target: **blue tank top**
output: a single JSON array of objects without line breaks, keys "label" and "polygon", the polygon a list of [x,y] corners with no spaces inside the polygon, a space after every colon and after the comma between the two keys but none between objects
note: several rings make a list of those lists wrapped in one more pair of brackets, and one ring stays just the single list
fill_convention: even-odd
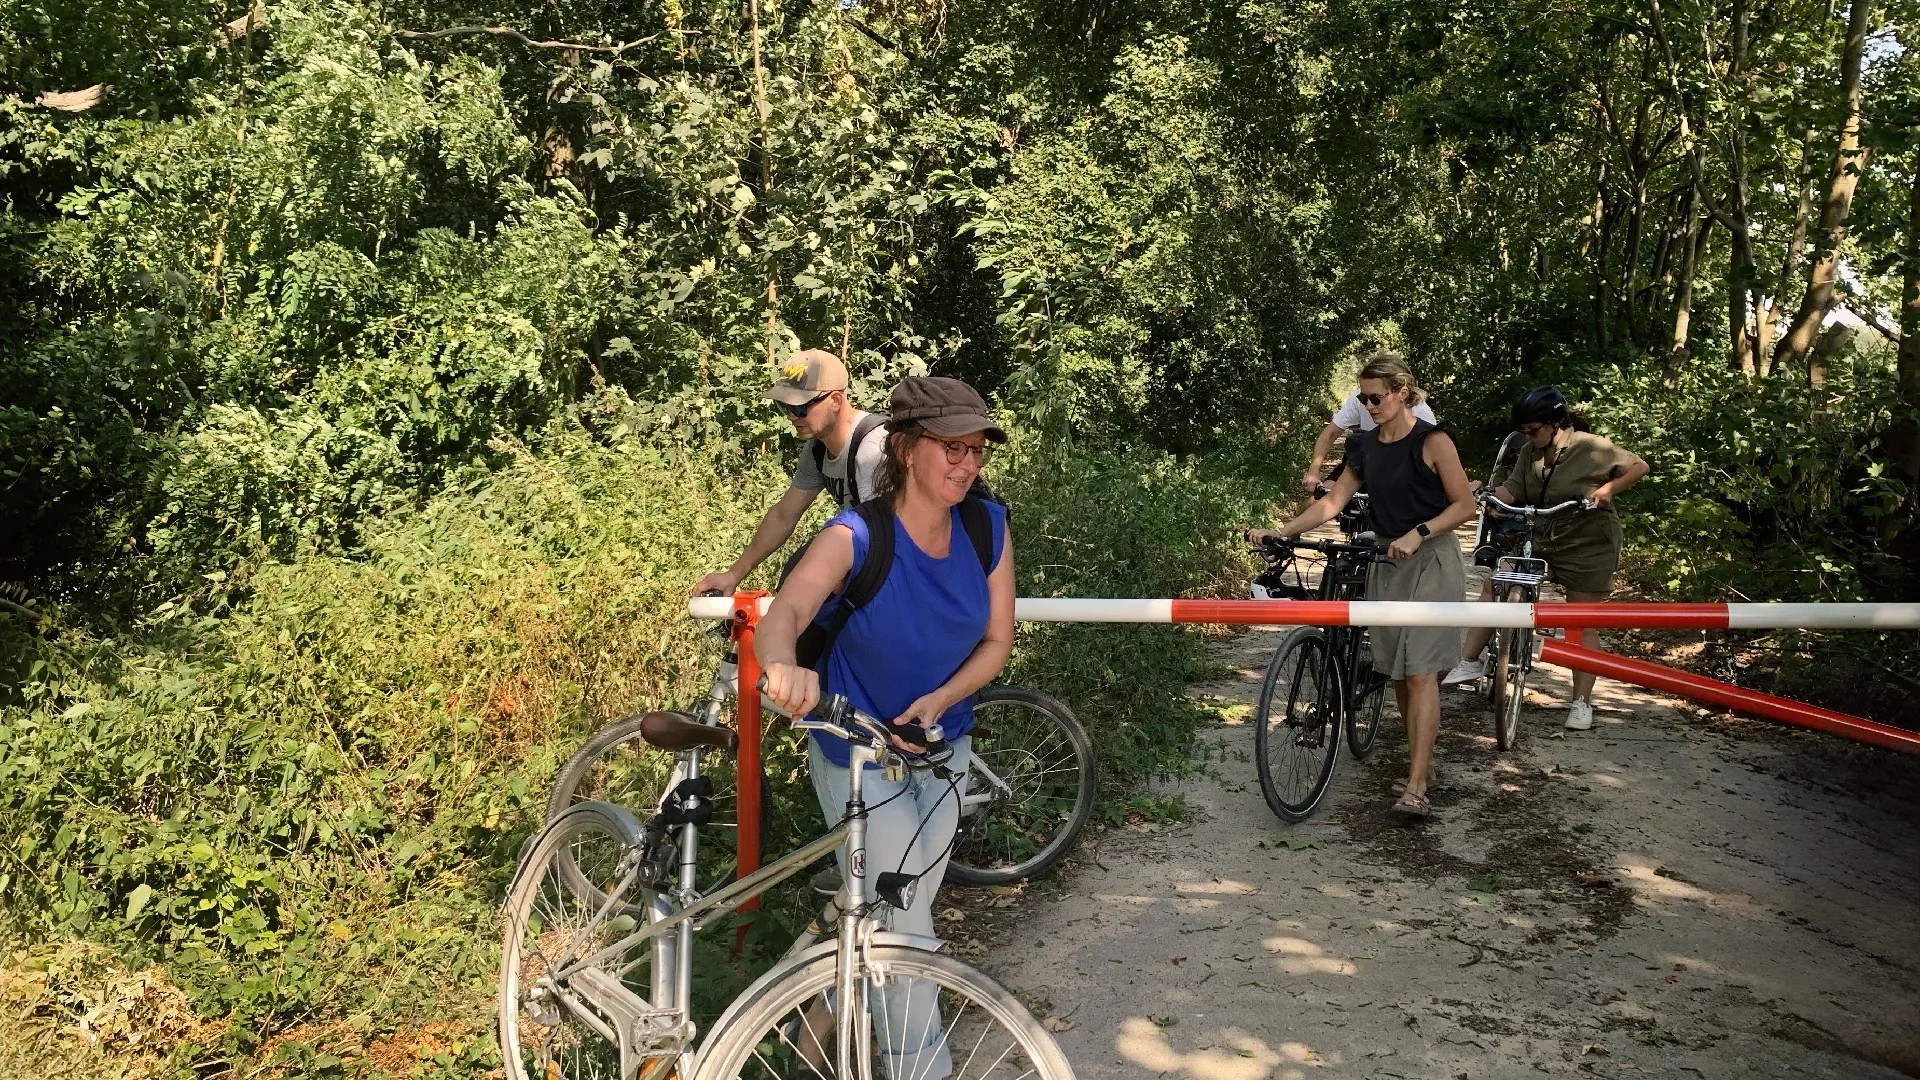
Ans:
[{"label": "blue tank top", "polygon": [[[938,688],[960,668],[985,635],[991,611],[987,575],[968,539],[957,507],[951,511],[949,555],[936,559],[922,551],[895,517],[894,563],[877,595],[852,615],[822,663],[823,692],[846,694],[855,708],[888,722],[902,713],[918,698]],[[870,547],[866,524],[855,510],[839,512],[827,525],[845,525],[853,535],[853,561],[849,575],[858,573]],[[967,733],[974,721],[971,695],[945,712],[939,721],[948,739]],[[992,564],[997,568],[1005,543],[1005,507],[986,500],[992,526]],[[851,763],[847,741],[815,732],[814,736],[828,760],[844,767]],[[826,616],[836,601],[830,598],[821,611]]]}]

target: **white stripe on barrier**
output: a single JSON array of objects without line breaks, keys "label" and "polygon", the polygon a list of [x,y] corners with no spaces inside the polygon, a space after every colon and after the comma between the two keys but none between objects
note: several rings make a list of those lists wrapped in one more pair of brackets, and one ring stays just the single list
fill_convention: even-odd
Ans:
[{"label": "white stripe on barrier", "polygon": [[1904,603],[1729,603],[1727,609],[1729,628],[1758,629],[1787,628],[1818,629],[1920,629],[1920,604]]},{"label": "white stripe on barrier", "polygon": [[1127,623],[1172,623],[1173,600],[1167,599],[1045,598],[1019,598],[1015,605],[1015,618],[1021,621],[1048,622]]}]

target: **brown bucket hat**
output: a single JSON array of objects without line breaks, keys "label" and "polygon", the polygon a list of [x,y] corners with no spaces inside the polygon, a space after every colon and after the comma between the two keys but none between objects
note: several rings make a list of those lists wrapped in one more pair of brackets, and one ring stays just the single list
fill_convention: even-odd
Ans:
[{"label": "brown bucket hat", "polygon": [[960,380],[943,377],[910,377],[902,380],[891,392],[889,427],[896,427],[909,421],[918,422],[927,432],[944,437],[954,437],[983,431],[989,440],[1000,443],[1007,442],[1007,434],[992,419],[983,400],[975,390]]}]

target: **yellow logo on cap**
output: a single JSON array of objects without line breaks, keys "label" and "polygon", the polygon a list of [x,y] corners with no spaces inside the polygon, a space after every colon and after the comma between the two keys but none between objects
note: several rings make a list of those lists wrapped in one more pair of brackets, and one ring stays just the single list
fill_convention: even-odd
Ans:
[{"label": "yellow logo on cap", "polygon": [[781,369],[781,375],[788,380],[798,380],[804,377],[808,367],[807,361],[797,358],[788,361]]}]

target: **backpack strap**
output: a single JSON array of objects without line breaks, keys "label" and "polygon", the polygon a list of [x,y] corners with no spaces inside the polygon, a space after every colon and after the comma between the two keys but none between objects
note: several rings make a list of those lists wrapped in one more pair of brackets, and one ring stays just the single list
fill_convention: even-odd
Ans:
[{"label": "backpack strap", "polygon": [[854,509],[867,527],[868,541],[864,559],[841,592],[834,610],[825,623],[815,622],[808,625],[796,640],[796,663],[813,669],[829,651],[854,612],[872,600],[884,585],[892,567],[894,552],[893,510],[889,500],[876,499],[856,505]]},{"label": "backpack strap", "polygon": [[962,525],[974,549],[983,571],[990,575],[993,565],[993,551],[992,518],[983,500],[971,492],[958,506]]},{"label": "backpack strap", "polygon": [[[848,442],[847,481],[848,505],[861,505],[872,493],[862,493],[858,487],[858,464],[859,450],[871,433],[890,419],[890,414],[884,412],[868,413],[855,426]],[[816,465],[824,461],[824,446],[818,446]]]}]

